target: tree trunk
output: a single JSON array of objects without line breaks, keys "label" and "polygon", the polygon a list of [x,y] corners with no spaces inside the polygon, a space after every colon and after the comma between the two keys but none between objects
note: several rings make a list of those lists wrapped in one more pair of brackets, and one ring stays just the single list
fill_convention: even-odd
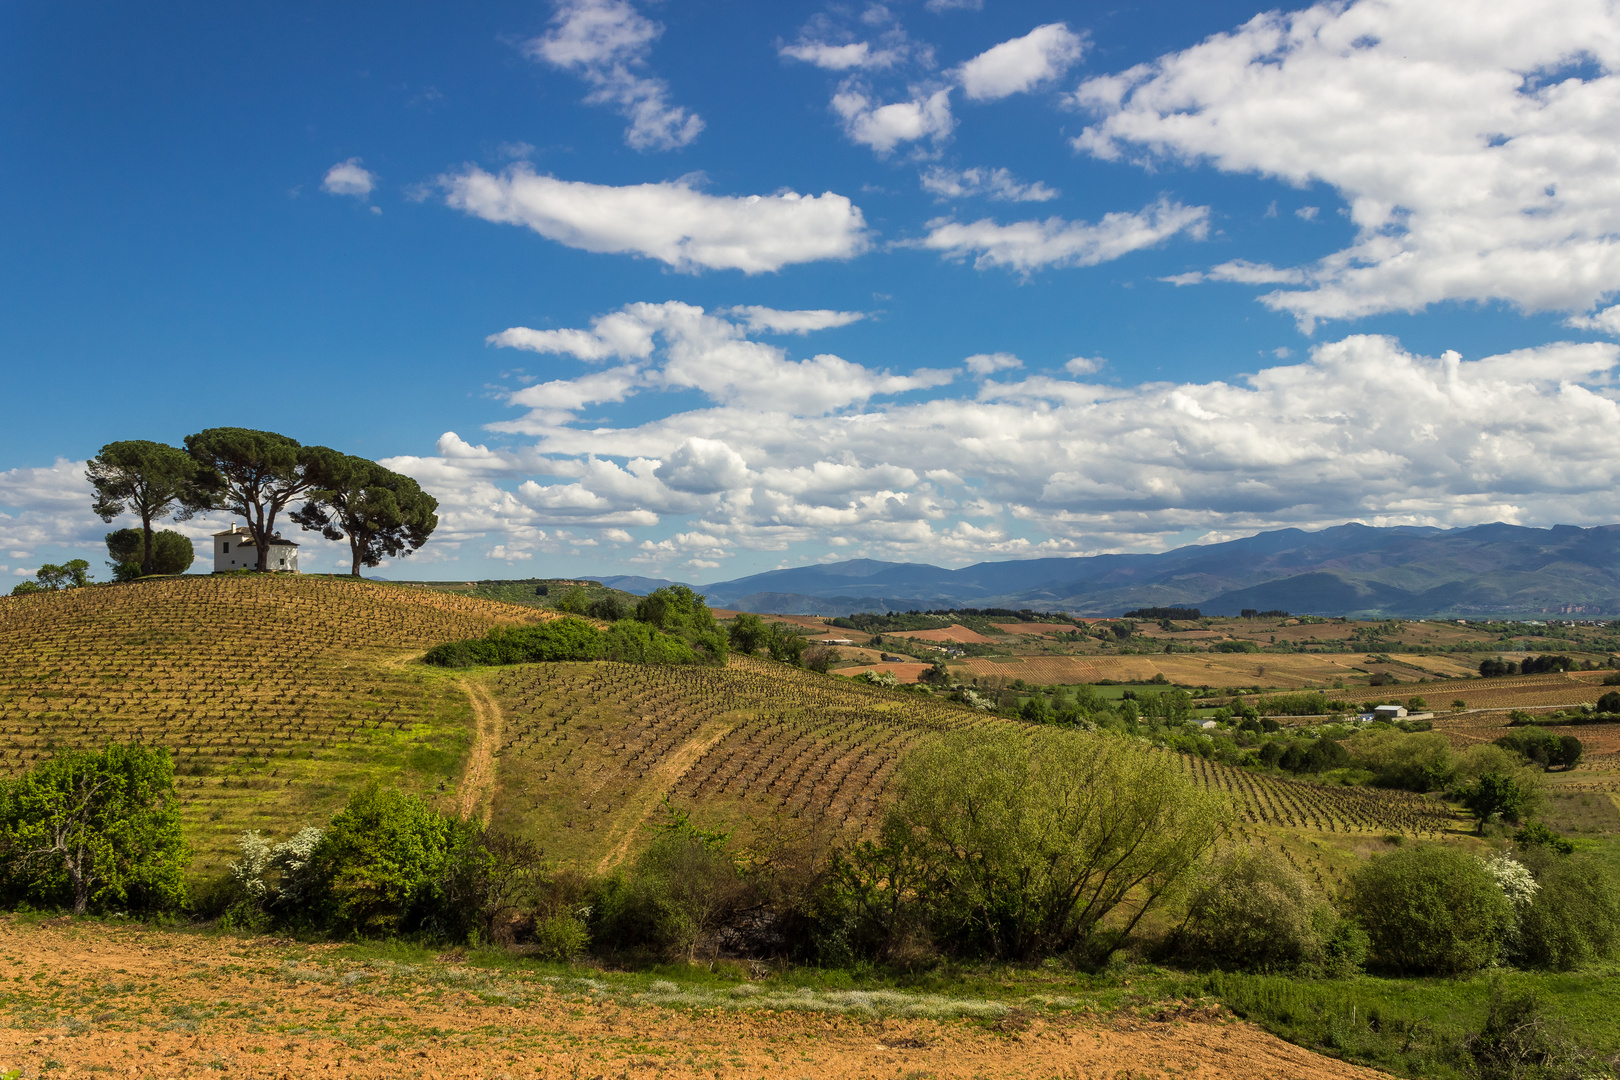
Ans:
[{"label": "tree trunk", "polygon": [[143,575],[151,575],[154,571],[154,551],[153,536],[150,511],[144,507],[141,511],[143,538],[141,565]]},{"label": "tree trunk", "polygon": [[363,559],[362,554],[362,545],[358,537],[351,533],[350,540],[352,559],[351,575],[356,577],[360,577]]},{"label": "tree trunk", "polygon": [[267,572],[268,568],[269,548],[269,541],[271,537],[270,527],[273,523],[273,516],[267,525],[261,509],[256,523],[250,516],[248,523],[250,530],[254,536],[256,551],[256,571],[262,573]]}]

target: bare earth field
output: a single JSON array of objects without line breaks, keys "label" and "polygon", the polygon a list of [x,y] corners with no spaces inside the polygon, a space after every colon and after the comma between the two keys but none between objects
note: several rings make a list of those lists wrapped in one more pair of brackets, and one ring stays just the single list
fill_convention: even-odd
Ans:
[{"label": "bare earth field", "polygon": [[727,1078],[960,1077],[1169,1078],[1320,1080],[1383,1075],[1308,1052],[1213,1011],[1170,1007],[1151,1016],[1005,1012],[999,1019],[938,1020],[764,1008],[676,1008],[645,1002],[646,994],[616,993],[584,971],[576,977],[469,968],[453,956],[412,964],[342,959],[339,947],[203,936],[62,920],[32,926],[0,920],[0,1071],[19,1068],[25,1077],[252,1078],[463,1078],[712,1077]]}]

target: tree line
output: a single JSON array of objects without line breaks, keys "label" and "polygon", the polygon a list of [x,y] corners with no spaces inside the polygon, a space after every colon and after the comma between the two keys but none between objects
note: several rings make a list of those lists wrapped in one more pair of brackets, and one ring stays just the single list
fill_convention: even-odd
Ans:
[{"label": "tree line", "polygon": [[437,525],[437,502],[412,479],[366,459],[321,446],[305,446],[284,434],[224,426],[185,436],[183,448],[145,440],[109,442],[86,466],[94,494],[92,510],[106,522],[128,513],[140,519],[139,544],[117,533],[108,535],[109,550],[119,564],[138,563],[139,574],[152,574],[176,560],[166,556],[164,534],[155,534],[153,524],[166,518],[179,522],[205,511],[224,511],[242,519],[253,539],[257,571],[268,571],[270,548],[280,515],[333,541],[348,538],[354,575],[386,558],[407,556],[425,543]]}]

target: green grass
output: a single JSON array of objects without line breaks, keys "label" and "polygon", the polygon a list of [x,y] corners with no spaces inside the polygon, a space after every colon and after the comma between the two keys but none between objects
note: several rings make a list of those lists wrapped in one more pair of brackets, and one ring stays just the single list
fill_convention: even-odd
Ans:
[{"label": "green grass", "polygon": [[1411,1077],[1462,1078],[1471,1075],[1465,1040],[1484,1025],[1494,984],[1511,993],[1530,990],[1550,1013],[1555,1027],[1588,1053],[1606,1059],[1620,1051],[1620,969],[1610,966],[1574,973],[1533,973],[1507,970],[1458,979],[1383,979],[1367,976],[1349,980],[1308,980],[1295,977],[1216,973],[1199,980],[1199,990],[1284,1039],[1313,1050]]}]

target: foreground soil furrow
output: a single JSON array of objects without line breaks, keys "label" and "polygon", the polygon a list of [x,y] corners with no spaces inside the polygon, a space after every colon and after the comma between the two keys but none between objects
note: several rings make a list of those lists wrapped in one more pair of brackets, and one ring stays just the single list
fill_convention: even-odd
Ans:
[{"label": "foreground soil furrow", "polygon": [[588,978],[555,980],[548,986],[518,974],[467,969],[450,956],[430,964],[338,963],[331,948],[259,939],[248,941],[62,921],[38,925],[0,924],[0,1072],[17,1067],[27,1077],[99,1076],[276,1078],[322,1076],[385,1078],[787,1077],[1088,1078],[1207,1077],[1321,1080],[1382,1075],[1309,1053],[1247,1025],[1201,1011],[1157,1020],[1065,1014],[1023,1017],[1016,1011],[997,1022],[866,1017],[765,1009],[675,1009],[623,1000]]}]

